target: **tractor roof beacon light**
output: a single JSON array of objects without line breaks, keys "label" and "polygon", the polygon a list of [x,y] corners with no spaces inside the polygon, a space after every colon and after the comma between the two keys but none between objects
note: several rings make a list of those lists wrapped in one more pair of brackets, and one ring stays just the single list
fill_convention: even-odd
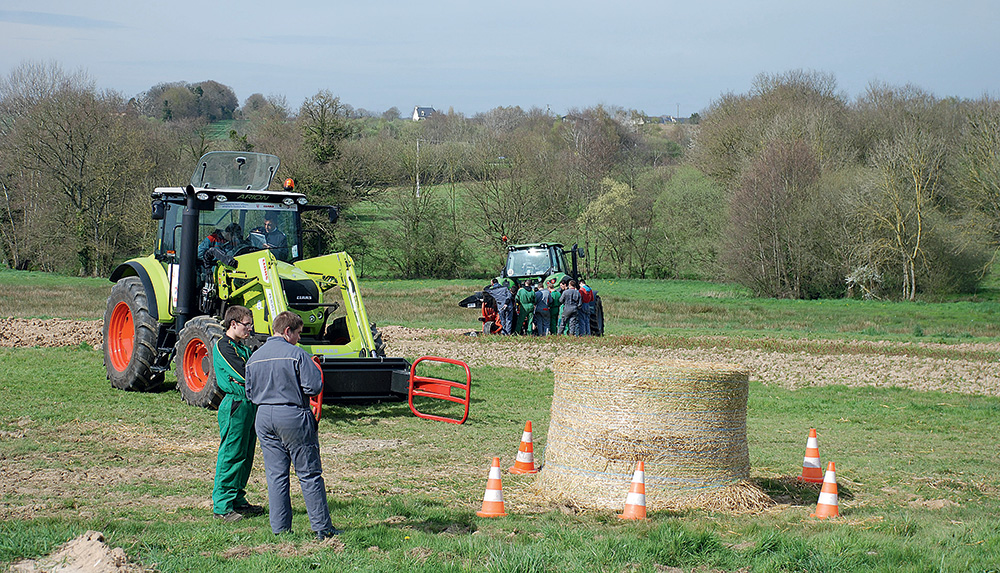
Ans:
[{"label": "tractor roof beacon light", "polygon": [[291,178],[286,178],[284,182],[284,187],[283,187],[285,191],[293,191],[295,186],[295,181]]}]

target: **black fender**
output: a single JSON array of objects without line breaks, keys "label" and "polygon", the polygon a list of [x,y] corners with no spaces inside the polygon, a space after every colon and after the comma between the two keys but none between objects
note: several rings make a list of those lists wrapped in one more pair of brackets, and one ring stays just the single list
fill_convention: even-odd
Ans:
[{"label": "black fender", "polygon": [[118,266],[109,276],[109,280],[114,283],[123,278],[131,276],[135,276],[139,278],[146,292],[147,299],[149,303],[149,314],[155,320],[159,321],[159,316],[156,291],[148,272],[139,262],[133,260],[124,263]]}]

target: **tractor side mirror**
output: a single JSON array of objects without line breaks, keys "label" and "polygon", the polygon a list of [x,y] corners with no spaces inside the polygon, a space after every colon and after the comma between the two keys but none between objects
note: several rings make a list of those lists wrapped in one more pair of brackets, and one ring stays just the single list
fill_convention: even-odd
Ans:
[{"label": "tractor side mirror", "polygon": [[577,247],[577,254],[579,258],[585,258],[586,254],[586,251],[581,247]]},{"label": "tractor side mirror", "polygon": [[162,200],[156,200],[152,202],[152,211],[151,216],[152,220],[163,220],[165,216],[166,209],[165,204]]},{"label": "tractor side mirror", "polygon": [[339,209],[335,206],[331,206],[328,211],[329,223],[336,223],[339,218]]}]

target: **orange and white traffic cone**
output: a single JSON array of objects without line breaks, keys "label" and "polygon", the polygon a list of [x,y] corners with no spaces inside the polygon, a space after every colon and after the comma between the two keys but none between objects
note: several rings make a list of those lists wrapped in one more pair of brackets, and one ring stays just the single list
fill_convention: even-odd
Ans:
[{"label": "orange and white traffic cone", "polygon": [[639,461],[634,472],[629,492],[626,499],[623,513],[617,516],[621,519],[646,519],[646,510],[644,476],[644,461]]},{"label": "orange and white traffic cone", "polygon": [[812,483],[823,483],[824,479],[819,452],[816,430],[813,427],[810,431],[807,443],[800,480]]},{"label": "orange and white traffic cone", "polygon": [[532,425],[531,421],[527,421],[523,432],[521,441],[516,458],[514,466],[509,469],[510,472],[516,474],[533,474],[538,472],[535,466],[533,456],[532,429]]},{"label": "orange and white traffic cone", "polygon": [[494,457],[488,476],[487,484],[484,496],[482,510],[477,512],[478,517],[499,517],[507,515],[504,510],[504,505],[501,480],[500,457]]},{"label": "orange and white traffic cone", "polygon": [[822,519],[830,517],[839,517],[838,494],[834,462],[830,461],[824,479],[816,510],[811,516]]}]

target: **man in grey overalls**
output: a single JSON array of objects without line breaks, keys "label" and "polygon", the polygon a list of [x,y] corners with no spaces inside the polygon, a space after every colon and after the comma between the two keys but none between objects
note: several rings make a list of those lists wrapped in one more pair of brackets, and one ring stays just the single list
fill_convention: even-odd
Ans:
[{"label": "man in grey overalls", "polygon": [[323,385],[321,372],[308,353],[296,345],[301,335],[304,321],[297,315],[286,310],[275,317],[272,336],[251,356],[246,365],[246,393],[251,402],[258,406],[255,429],[262,451],[268,488],[270,523],[273,533],[278,534],[291,530],[292,513],[289,489],[289,467],[293,463],[301,488],[312,529],[321,541],[342,532],[333,527],[330,517],[321,465],[316,420],[309,407],[309,397],[320,394]]}]

